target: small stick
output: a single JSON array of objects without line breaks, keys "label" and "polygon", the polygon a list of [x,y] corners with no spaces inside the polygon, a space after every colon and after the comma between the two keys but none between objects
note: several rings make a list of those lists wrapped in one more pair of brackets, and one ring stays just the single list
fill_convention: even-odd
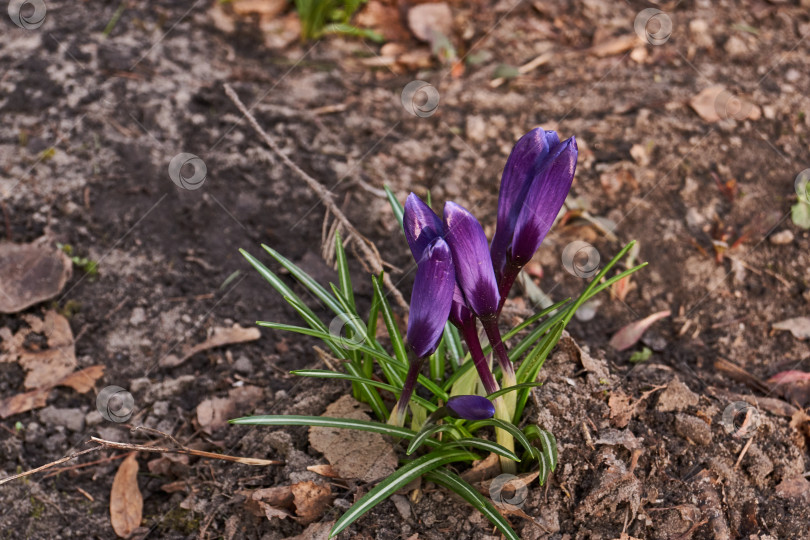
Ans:
[{"label": "small stick", "polygon": [[228,461],[251,465],[283,465],[284,463],[278,460],[267,460],[255,458],[247,458],[235,456],[230,456],[183,447],[175,449],[170,448],[123,443],[108,441],[91,436],[90,440],[103,446],[122,450],[151,452],[158,453],[175,453]]},{"label": "small stick", "polygon": [[[286,165],[304,181],[307,185],[321,200],[346,232],[348,238],[353,239],[363,261],[373,273],[380,274],[383,270],[382,258],[373,243],[362,236],[335,203],[333,199],[333,194],[315,179],[303,170],[299,166],[283,153],[276,143],[259,124],[229,84],[224,84],[224,91],[237,108],[246,118],[253,129],[279,158]],[[394,285],[387,273],[383,277],[383,282],[396,301],[404,310],[408,311],[408,305],[401,293]]]},{"label": "small stick", "polygon": [[71,460],[82,455],[97,451],[101,449],[101,446],[91,448],[71,454],[60,459],[31,470],[4,478],[0,480],[0,485],[2,485],[13,480],[34,474],[43,470],[45,470],[60,464]]},{"label": "small stick", "polygon": [[753,442],[753,437],[750,437],[741,452],[735,464],[734,469],[738,469],[741,462],[744,456]]}]

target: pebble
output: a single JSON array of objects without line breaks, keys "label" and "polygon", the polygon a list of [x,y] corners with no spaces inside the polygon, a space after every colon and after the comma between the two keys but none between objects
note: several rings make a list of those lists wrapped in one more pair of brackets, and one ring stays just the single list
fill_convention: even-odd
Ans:
[{"label": "pebble", "polygon": [[657,408],[660,411],[666,412],[683,410],[689,406],[694,406],[698,404],[699,396],[693,392],[682,382],[678,379],[675,379],[668,384],[667,388],[663,391],[659,397]]},{"label": "pebble", "polygon": [[93,427],[102,423],[103,419],[104,420],[101,414],[98,410],[92,410],[85,415],[85,423],[87,427]]},{"label": "pebble", "polygon": [[748,53],[748,47],[744,41],[740,38],[736,36],[731,36],[727,41],[724,48],[727,53],[732,56],[742,56]]},{"label": "pebble", "polygon": [[234,370],[240,373],[247,374],[251,373],[253,371],[253,367],[250,359],[243,355],[234,362],[233,367]]},{"label": "pebble", "polygon": [[129,321],[131,325],[136,326],[141,324],[146,321],[146,316],[144,308],[140,307],[133,308],[132,314]]},{"label": "pebble", "polygon": [[773,244],[777,245],[781,245],[790,244],[794,239],[794,234],[788,229],[786,229],[773,234],[769,237],[769,241]]},{"label": "pebble", "polygon": [[83,431],[85,424],[85,416],[80,409],[66,409],[50,406],[41,410],[39,414],[39,421],[46,425],[50,425],[63,426],[75,432]]}]

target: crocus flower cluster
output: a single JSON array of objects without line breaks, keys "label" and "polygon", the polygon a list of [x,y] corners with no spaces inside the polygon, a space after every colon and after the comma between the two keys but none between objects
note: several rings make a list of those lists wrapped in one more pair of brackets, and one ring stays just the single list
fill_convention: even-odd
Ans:
[{"label": "crocus flower cluster", "polygon": [[[476,329],[476,320],[480,320],[502,369],[504,386],[515,384],[514,368],[508,357],[498,329],[498,318],[506,298],[519,272],[539,247],[555,220],[572,184],[577,157],[577,148],[574,136],[561,143],[556,133],[538,128],[521,137],[508,159],[501,182],[496,231],[490,247],[481,224],[469,211],[454,202],[446,202],[441,220],[416,194],[410,194],[404,206],[403,225],[407,240],[417,265],[407,332],[407,341],[413,356],[401,396],[392,416],[393,421],[401,425],[424,358],[433,353],[439,344],[447,320],[458,327],[467,345],[485,390],[490,394],[499,388],[483,354]],[[457,396],[450,410],[458,417],[478,417],[485,411],[473,396]]]}]

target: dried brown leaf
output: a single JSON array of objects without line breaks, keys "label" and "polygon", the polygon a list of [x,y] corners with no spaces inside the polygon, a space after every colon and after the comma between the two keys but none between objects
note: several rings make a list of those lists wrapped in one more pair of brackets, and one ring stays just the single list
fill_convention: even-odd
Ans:
[{"label": "dried brown leaf", "polygon": [[0,313],[15,313],[59,294],[72,274],[72,263],[65,253],[52,247],[38,243],[23,244],[4,243],[0,245],[0,283],[2,283],[2,294],[0,294]]},{"label": "dried brown leaf", "polygon": [[103,376],[105,367],[104,365],[93,365],[76,372],[70,374],[60,381],[55,384],[58,386],[66,386],[72,388],[80,393],[85,393],[94,388],[95,382]]},{"label": "dried brown leaf", "polygon": [[51,388],[44,388],[35,390],[25,393],[18,394],[14,396],[0,400],[0,417],[5,418],[37,408],[45,407],[47,403],[47,399],[50,392]]},{"label": "dried brown leaf", "polygon": [[633,346],[642,336],[645,331],[654,323],[663,318],[670,316],[671,312],[667,309],[653,314],[645,318],[633,322],[620,329],[611,339],[609,343],[613,348],[619,351],[625,350]]},{"label": "dried brown leaf", "polygon": [[[309,441],[312,447],[323,454],[332,466],[333,470],[343,479],[359,479],[365,482],[371,482],[389,475],[395,471],[398,460],[393,448],[380,434],[333,428],[311,427],[309,431]],[[367,420],[371,419],[365,411],[369,408],[359,403],[350,396],[344,396],[328,406],[323,416]]]},{"label": "dried brown leaf", "polygon": [[621,54],[633,48],[642,42],[636,34],[629,34],[627,35],[619,36],[602,42],[592,46],[589,52],[598,57],[612,56]]},{"label": "dried brown leaf", "polygon": [[124,538],[128,537],[141,524],[143,505],[143,498],[137,483],[138,463],[136,457],[137,453],[133,452],[122,462],[114,478],[110,498],[110,512],[112,526],[117,536]]},{"label": "dried brown leaf", "polygon": [[242,387],[232,388],[226,398],[209,398],[199,404],[196,411],[198,423],[202,429],[210,434],[227,425],[228,419],[232,418],[243,412],[248,412],[264,395],[262,388],[247,385]]},{"label": "dried brown leaf", "polygon": [[308,524],[321,518],[330,504],[331,498],[331,488],[327,485],[323,486],[310,481],[304,481],[292,485],[291,489],[294,500],[294,505],[300,522],[304,524]]},{"label": "dried brown leaf", "polygon": [[227,345],[251,341],[259,339],[260,335],[259,329],[254,327],[244,328],[237,324],[230,328],[220,327],[214,328],[210,337],[203,342],[190,348],[179,357],[170,354],[159,361],[160,367],[176,367],[184,362],[192,356],[200,352],[210,349]]},{"label": "dried brown leaf", "polygon": [[802,340],[810,339],[810,317],[797,317],[777,322],[772,325],[772,329],[790,331],[793,336],[797,339]]}]

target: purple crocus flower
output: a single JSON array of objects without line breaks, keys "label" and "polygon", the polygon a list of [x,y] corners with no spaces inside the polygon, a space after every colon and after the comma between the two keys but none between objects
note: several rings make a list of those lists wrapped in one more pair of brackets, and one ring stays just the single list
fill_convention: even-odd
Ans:
[{"label": "purple crocus flower", "polygon": [[492,402],[485,397],[476,395],[460,395],[451,397],[445,406],[451,416],[468,420],[482,420],[492,418],[495,413],[495,408]]},{"label": "purple crocus flower", "polygon": [[536,128],[525,135],[517,142],[508,159],[503,173],[499,198],[497,227],[492,241],[491,252],[494,269],[497,276],[502,303],[509,291],[520,269],[530,260],[550,229],[570,189],[574,175],[578,153],[575,137],[560,142],[557,133]]},{"label": "purple crocus flower", "polygon": [[500,297],[487,241],[483,228],[473,215],[461,206],[452,202],[446,202],[444,209],[444,219],[445,237],[452,253],[456,271],[456,278],[467,305],[472,312],[482,320],[496,318]]},{"label": "purple crocus flower", "polygon": [[408,242],[417,263],[417,269],[412,292],[406,339],[412,355],[410,364],[399,400],[391,416],[390,422],[401,426],[404,420],[406,408],[415,387],[423,360],[435,351],[441,339],[451,306],[455,287],[455,274],[452,256],[449,246],[442,236],[442,223],[435,214],[415,195],[411,194],[406,202],[403,219],[403,224]]}]

